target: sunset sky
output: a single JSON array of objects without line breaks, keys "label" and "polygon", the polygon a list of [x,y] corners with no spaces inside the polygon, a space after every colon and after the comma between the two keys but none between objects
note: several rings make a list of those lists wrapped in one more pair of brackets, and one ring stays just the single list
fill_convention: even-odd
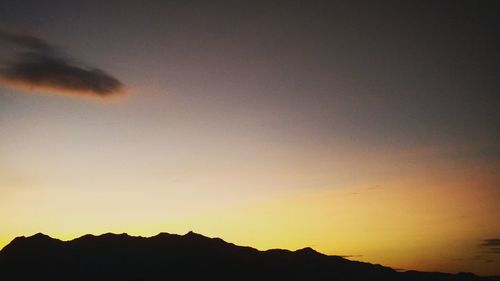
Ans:
[{"label": "sunset sky", "polygon": [[260,249],[284,248],[293,250],[309,246],[324,253],[390,266],[397,269],[453,272],[468,271],[480,274],[500,274],[500,10],[492,1],[40,1],[0,0],[0,249],[15,237],[40,232],[65,240],[86,234],[112,232],[148,236],[163,232],[182,234],[191,231]]}]

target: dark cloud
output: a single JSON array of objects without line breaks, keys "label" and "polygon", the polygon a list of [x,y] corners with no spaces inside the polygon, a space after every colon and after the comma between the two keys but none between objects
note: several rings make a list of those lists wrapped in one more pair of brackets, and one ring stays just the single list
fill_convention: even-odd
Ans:
[{"label": "dark cloud", "polygon": [[500,239],[498,238],[494,238],[496,239],[488,239],[482,240],[481,246],[484,247],[500,247]]},{"label": "dark cloud", "polygon": [[76,62],[64,56],[54,47],[50,44],[39,38],[29,35],[20,34],[4,30],[0,30],[0,43],[13,45],[16,49],[17,53],[13,61],[3,62],[0,66],[0,82],[6,86],[19,87],[30,90],[38,90],[63,93],[75,95],[84,95],[96,97],[109,97],[118,94],[124,85],[117,79],[103,71],[97,68],[87,66]]},{"label": "dark cloud", "polygon": [[500,254],[500,240],[499,238],[495,238],[493,239],[488,239],[482,240],[480,244],[480,248],[482,249],[482,252],[492,254]]},{"label": "dark cloud", "polygon": [[25,34],[21,34],[4,29],[0,29],[0,42],[10,44],[14,44],[27,49],[36,50],[40,52],[51,53],[55,50],[55,48],[41,39],[34,36]]}]

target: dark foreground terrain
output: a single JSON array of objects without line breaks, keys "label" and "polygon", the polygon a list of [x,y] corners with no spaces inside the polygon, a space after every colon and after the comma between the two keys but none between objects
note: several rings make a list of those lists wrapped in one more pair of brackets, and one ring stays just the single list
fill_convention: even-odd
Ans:
[{"label": "dark foreground terrain", "polygon": [[148,280],[423,280],[500,280],[498,277],[479,277],[470,273],[452,274],[418,272],[414,271],[398,272],[388,267],[353,261],[337,256],[327,256],[308,248],[295,251],[277,250],[259,251],[253,248],[237,246],[217,238],[210,238],[190,232],[184,236],[162,233],[151,238],[134,237],[123,234],[86,235],[71,241],[66,242],[41,234],[28,237],[18,237],[0,251],[0,280],[9,281],[35,280],[40,281],[74,281],[78,280],[95,281],[127,280],[131,281]]}]

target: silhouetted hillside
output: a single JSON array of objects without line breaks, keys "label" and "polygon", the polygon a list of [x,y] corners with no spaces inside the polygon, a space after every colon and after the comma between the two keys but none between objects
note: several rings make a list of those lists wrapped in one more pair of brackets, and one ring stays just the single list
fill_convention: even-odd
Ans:
[{"label": "silhouetted hillside", "polygon": [[478,277],[472,274],[453,274],[415,272],[399,272],[387,267],[348,260],[338,256],[330,256],[319,253],[309,247],[297,251],[277,250],[259,251],[253,248],[237,246],[217,238],[209,238],[192,232],[182,236],[164,233],[148,238],[128,236],[127,234],[105,234],[98,236],[88,235],[66,242],[52,238],[40,233],[30,237],[18,237],[0,251],[0,280],[13,281],[35,280],[40,281],[74,281],[78,280],[95,281],[104,280],[108,281],[173,280],[458,280],[500,280],[499,278]]}]

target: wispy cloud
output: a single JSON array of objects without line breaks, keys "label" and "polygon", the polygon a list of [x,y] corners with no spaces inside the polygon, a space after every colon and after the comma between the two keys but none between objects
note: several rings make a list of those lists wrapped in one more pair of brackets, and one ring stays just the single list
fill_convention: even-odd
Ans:
[{"label": "wispy cloud", "polygon": [[359,254],[355,254],[353,255],[341,255],[340,257],[348,259],[351,258],[357,258],[362,257],[364,256]]},{"label": "wispy cloud", "polygon": [[483,251],[487,253],[498,254],[500,254],[500,238],[494,238],[492,239],[488,239],[482,240],[480,246]]},{"label": "wispy cloud", "polygon": [[16,50],[15,59],[10,61],[5,61],[0,64],[0,83],[6,86],[26,89],[32,91],[56,92],[65,94],[106,98],[120,94],[123,87],[123,83],[103,70],[85,65],[68,58],[53,46],[45,41],[35,36],[17,33],[8,30],[0,29],[0,44],[13,45]]}]

